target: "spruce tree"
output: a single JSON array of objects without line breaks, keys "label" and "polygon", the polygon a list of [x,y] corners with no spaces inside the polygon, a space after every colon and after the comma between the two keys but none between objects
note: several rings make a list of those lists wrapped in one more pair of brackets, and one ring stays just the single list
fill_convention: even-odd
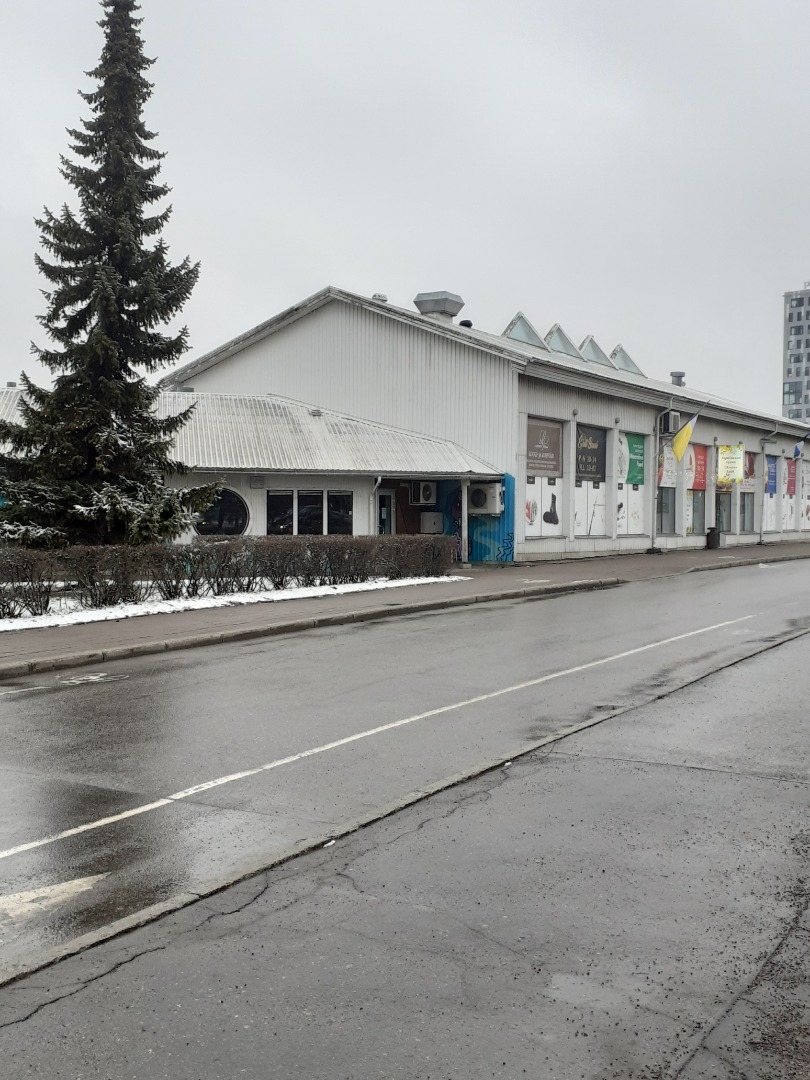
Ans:
[{"label": "spruce tree", "polygon": [[104,46],[98,66],[87,75],[98,82],[95,90],[80,93],[92,115],[77,129],[67,129],[74,160],[61,156],[61,172],[78,196],[78,212],[65,205],[57,217],[46,208],[38,222],[43,253],[35,256],[38,268],[52,289],[43,292],[48,308],[38,319],[50,339],[50,347],[31,349],[54,374],[52,389],[39,388],[23,373],[22,424],[0,423],[0,540],[33,544],[150,542],[175,537],[216,498],[216,485],[183,490],[164,485],[164,478],[185,473],[184,465],[172,459],[172,438],[188,420],[191,409],[161,420],[154,410],[159,391],[146,377],[177,361],[187,348],[187,328],[173,334],[162,332],[187,301],[200,271],[188,258],[173,266],[161,234],[172,209],[155,207],[170,191],[158,178],[163,154],[150,144],[156,135],[145,127],[141,112],[153,89],[144,76],[154,61],[144,55],[137,0],[101,0]]}]

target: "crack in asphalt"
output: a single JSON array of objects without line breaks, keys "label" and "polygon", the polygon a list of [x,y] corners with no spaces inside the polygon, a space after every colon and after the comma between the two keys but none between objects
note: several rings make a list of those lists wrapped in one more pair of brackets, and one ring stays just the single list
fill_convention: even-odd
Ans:
[{"label": "crack in asphalt", "polygon": [[26,1022],[47,1008],[75,996],[93,984],[105,978],[131,963],[145,956],[166,950],[169,946],[164,944],[159,946],[141,950],[131,956],[119,961],[104,971],[81,981],[80,985],[72,990],[40,1003],[24,1016],[7,1022],[0,1022],[0,1030],[20,1025]]},{"label": "crack in asphalt", "polygon": [[575,752],[568,752],[561,750],[550,750],[547,757],[565,757],[573,760],[582,759],[590,761],[605,761],[619,763],[633,764],[693,771],[763,780],[775,783],[804,786],[810,787],[810,781],[729,768],[712,767],[682,762],[672,762],[650,759]]}]

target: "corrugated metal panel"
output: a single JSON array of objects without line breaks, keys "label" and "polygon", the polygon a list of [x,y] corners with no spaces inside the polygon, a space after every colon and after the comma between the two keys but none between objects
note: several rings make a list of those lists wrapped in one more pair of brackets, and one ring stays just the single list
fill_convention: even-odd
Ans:
[{"label": "corrugated metal panel", "polygon": [[176,437],[176,456],[186,465],[196,469],[308,472],[365,473],[414,476],[499,476],[498,469],[450,442],[354,418],[274,396],[162,393],[158,401],[158,415],[175,415],[195,402],[194,412]]},{"label": "corrugated metal panel", "polygon": [[621,430],[648,433],[653,431],[658,410],[654,407],[626,401],[616,397],[583,391],[566,385],[562,382],[553,382],[535,378],[521,376],[519,380],[519,393],[520,409],[523,413],[567,421],[573,420],[573,410],[578,409],[578,422],[609,428],[615,427],[615,418],[619,417]]},{"label": "corrugated metal panel", "polygon": [[22,392],[18,389],[11,389],[5,388],[0,390],[0,420],[9,421],[18,421],[17,408],[18,402]]},{"label": "corrugated metal panel", "polygon": [[340,301],[334,301],[251,345],[226,361],[193,376],[194,391],[207,393],[274,394],[323,405],[350,415],[452,441],[504,472],[513,463],[517,402],[516,376],[509,361],[412,324]]}]

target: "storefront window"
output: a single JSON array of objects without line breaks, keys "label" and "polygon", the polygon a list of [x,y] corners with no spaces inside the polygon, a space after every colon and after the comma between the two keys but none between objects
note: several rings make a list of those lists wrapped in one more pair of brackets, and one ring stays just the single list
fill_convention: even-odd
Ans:
[{"label": "storefront window", "polygon": [[290,489],[285,491],[267,491],[267,526],[266,530],[268,535],[290,535],[293,531],[293,493]]},{"label": "storefront window", "polygon": [[195,524],[195,528],[198,534],[203,536],[226,535],[241,535],[246,531],[248,520],[248,509],[244,501],[236,492],[226,488],[222,490],[212,505]]},{"label": "storefront window", "polygon": [[675,488],[659,488],[657,498],[656,527],[658,535],[675,535]]},{"label": "storefront window", "polygon": [[691,532],[697,534],[701,534],[705,532],[705,490],[691,490],[687,492],[687,498],[691,504]]},{"label": "storefront window", "polygon": [[721,533],[727,533],[731,532],[731,491],[718,491],[716,495],[716,526]]},{"label": "storefront window", "polygon": [[353,493],[349,491],[328,491],[327,496],[327,532],[331,535],[353,535]]},{"label": "storefront window", "polygon": [[754,494],[743,492],[740,496],[740,532],[754,532]]},{"label": "storefront window", "polygon": [[323,491],[298,491],[297,535],[323,535]]}]

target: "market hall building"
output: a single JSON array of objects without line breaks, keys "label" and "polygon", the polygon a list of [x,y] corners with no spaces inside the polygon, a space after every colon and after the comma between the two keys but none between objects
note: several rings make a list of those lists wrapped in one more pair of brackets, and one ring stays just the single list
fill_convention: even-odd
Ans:
[{"label": "market hall building", "polygon": [[[648,379],[620,345],[607,354],[590,335],[578,347],[558,324],[542,336],[520,312],[500,335],[487,333],[458,318],[464,301],[453,293],[419,293],[411,310],[329,287],[165,377],[163,408],[175,409],[197,398],[197,414],[181,437],[177,455],[193,468],[192,481],[221,475],[226,485],[222,503],[237,509],[221,527],[214,511],[206,527],[210,532],[242,530],[251,534],[348,530],[358,533],[439,531],[456,537],[459,557],[475,561],[535,560],[706,545],[709,529],[726,545],[795,540],[810,534],[810,464],[802,453],[807,427],[783,417],[757,413],[690,388],[677,371],[671,384]],[[677,461],[670,445],[673,433],[697,413],[687,452]],[[422,457],[405,452],[404,443],[422,439]],[[352,437],[336,433],[341,424],[355,432]],[[217,422],[209,394],[223,413]],[[268,400],[259,417],[259,398]]]}]

